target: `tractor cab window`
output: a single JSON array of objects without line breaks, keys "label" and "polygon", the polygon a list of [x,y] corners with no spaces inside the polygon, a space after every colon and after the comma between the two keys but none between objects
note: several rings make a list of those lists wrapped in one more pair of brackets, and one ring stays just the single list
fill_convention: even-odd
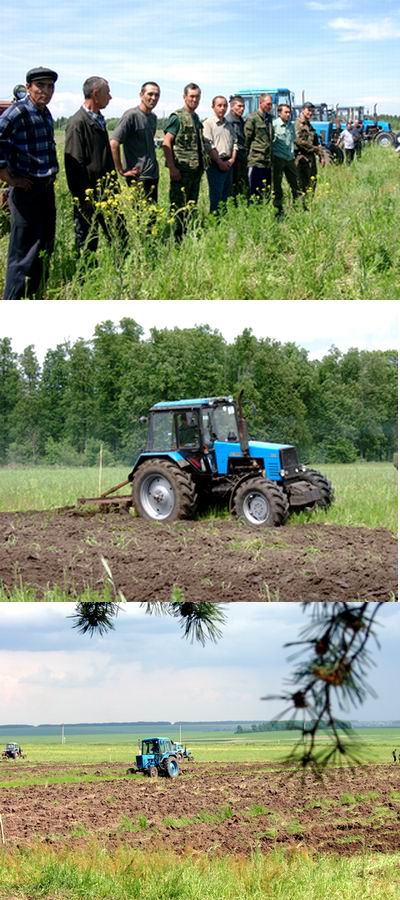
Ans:
[{"label": "tractor cab window", "polygon": [[177,413],[176,418],[178,441],[178,447],[185,448],[198,449],[201,445],[198,413],[192,410],[190,411],[184,411]]},{"label": "tractor cab window", "polygon": [[238,430],[236,416],[236,411],[234,405],[230,404],[223,404],[214,408],[213,413],[213,430],[216,435],[216,439],[222,441],[238,441]]},{"label": "tractor cab window", "polygon": [[212,418],[210,409],[202,409],[202,422],[203,441],[206,445],[214,440],[216,436],[213,429]]},{"label": "tractor cab window", "polygon": [[159,752],[159,740],[149,740],[147,741],[143,741],[142,748],[142,754],[145,755],[151,754]]},{"label": "tractor cab window", "polygon": [[173,411],[162,411],[156,412],[152,415],[148,448],[149,450],[164,451],[170,450],[176,444],[175,437]]}]

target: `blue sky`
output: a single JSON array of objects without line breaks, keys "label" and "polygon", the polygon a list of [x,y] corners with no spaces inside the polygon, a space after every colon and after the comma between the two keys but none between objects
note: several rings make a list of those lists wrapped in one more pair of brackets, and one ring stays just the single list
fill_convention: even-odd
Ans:
[{"label": "blue sky", "polygon": [[[282,710],[282,703],[261,701],[261,695],[280,693],[291,668],[287,660],[290,651],[282,648],[285,642],[295,640],[307,620],[299,604],[235,604],[224,606],[228,618],[223,637],[217,644],[207,643],[205,647],[182,640],[177,621],[167,617],[149,617],[135,604],[130,604],[121,612],[114,631],[103,638],[88,639],[73,630],[69,616],[74,610],[74,604],[22,603],[1,603],[0,608],[0,679],[1,687],[0,724],[11,723],[39,724],[45,722],[163,720],[271,718]],[[398,650],[400,635],[400,606],[389,603],[380,613],[379,635],[381,650],[371,645],[371,653],[376,665],[369,678],[378,693],[378,699],[370,699],[352,716],[360,720],[385,720],[399,718],[397,695],[393,687],[398,682]]]},{"label": "blue sky", "polygon": [[43,361],[47,349],[67,340],[75,341],[78,337],[91,338],[96,324],[108,319],[117,324],[125,316],[131,317],[142,326],[147,338],[150,328],[188,328],[203,324],[219,330],[229,343],[248,326],[258,338],[267,337],[284,342],[292,341],[308,350],[311,358],[322,358],[333,344],[344,352],[351,347],[369,350],[393,349],[398,346],[398,304],[392,301],[309,301],[305,303],[294,301],[191,301],[146,301],[79,301],[79,314],[71,315],[71,301],[42,301],[45,305],[46,330],[42,329],[43,316],[38,316],[37,301],[24,301],[24,314],[21,318],[20,308],[11,304],[0,305],[0,337],[10,337],[14,351],[20,353],[30,344],[34,344],[39,360]]},{"label": "blue sky", "polygon": [[308,0],[247,0],[198,0],[190,5],[184,0],[155,0],[151,3],[140,0],[122,0],[114,6],[107,1],[70,0],[62,4],[47,0],[26,0],[23,7],[9,3],[2,12],[2,60],[0,66],[0,96],[8,97],[15,83],[24,81],[27,69],[36,65],[47,65],[56,69],[60,75],[51,109],[55,115],[72,113],[81,102],[81,84],[88,75],[98,74],[109,78],[113,99],[108,108],[108,115],[118,115],[136,100],[140,83],[150,78],[157,80],[163,89],[158,114],[172,110],[179,104],[183,85],[192,80],[198,82],[204,91],[200,112],[207,114],[212,96],[218,92],[229,93],[248,87],[290,87],[300,103],[302,89],[313,102],[372,105],[376,102],[381,113],[400,112],[399,59],[396,42],[400,36],[400,5],[395,0],[334,0],[323,2]]}]

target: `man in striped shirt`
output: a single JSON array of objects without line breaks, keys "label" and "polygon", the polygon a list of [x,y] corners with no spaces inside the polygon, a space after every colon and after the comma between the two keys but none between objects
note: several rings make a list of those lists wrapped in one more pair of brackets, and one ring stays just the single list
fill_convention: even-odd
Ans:
[{"label": "man in striped shirt", "polygon": [[10,191],[8,200],[11,214],[11,227],[4,299],[36,298],[43,297],[48,271],[49,262],[54,246],[56,213],[55,209],[54,182],[58,169],[52,117],[47,107],[53,96],[57,73],[50,69],[39,67],[29,71],[26,76],[27,88],[27,98],[11,105],[0,118],[0,179],[9,185]]}]

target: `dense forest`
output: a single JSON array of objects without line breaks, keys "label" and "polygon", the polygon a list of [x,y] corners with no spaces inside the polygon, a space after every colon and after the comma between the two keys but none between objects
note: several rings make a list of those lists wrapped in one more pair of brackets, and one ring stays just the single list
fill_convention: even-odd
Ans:
[{"label": "dense forest", "polygon": [[0,464],[36,463],[82,465],[95,464],[101,442],[104,446],[104,463],[130,462],[146,440],[146,429],[138,422],[154,402],[188,397],[236,394],[243,387],[250,437],[297,444],[304,462],[352,462],[358,459],[388,460],[396,449],[397,429],[397,355],[395,351],[367,351],[354,348],[344,353],[333,346],[321,361],[309,359],[308,352],[295,344],[257,337],[248,328],[229,345],[219,331],[204,326],[186,329],[153,329],[146,340],[141,325],[126,317],[117,325],[108,320],[96,326],[92,340],[77,339],[74,343],[63,343],[48,351],[41,366],[32,344],[19,355],[13,351],[11,338],[0,338]]}]

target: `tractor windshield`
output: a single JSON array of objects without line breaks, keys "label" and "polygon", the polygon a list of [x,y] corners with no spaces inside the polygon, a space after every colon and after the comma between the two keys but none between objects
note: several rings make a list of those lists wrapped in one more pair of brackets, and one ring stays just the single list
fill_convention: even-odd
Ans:
[{"label": "tractor windshield", "polygon": [[222,404],[215,407],[212,412],[213,434],[214,439],[222,441],[238,441],[238,428],[236,416],[236,410],[234,404]]}]

